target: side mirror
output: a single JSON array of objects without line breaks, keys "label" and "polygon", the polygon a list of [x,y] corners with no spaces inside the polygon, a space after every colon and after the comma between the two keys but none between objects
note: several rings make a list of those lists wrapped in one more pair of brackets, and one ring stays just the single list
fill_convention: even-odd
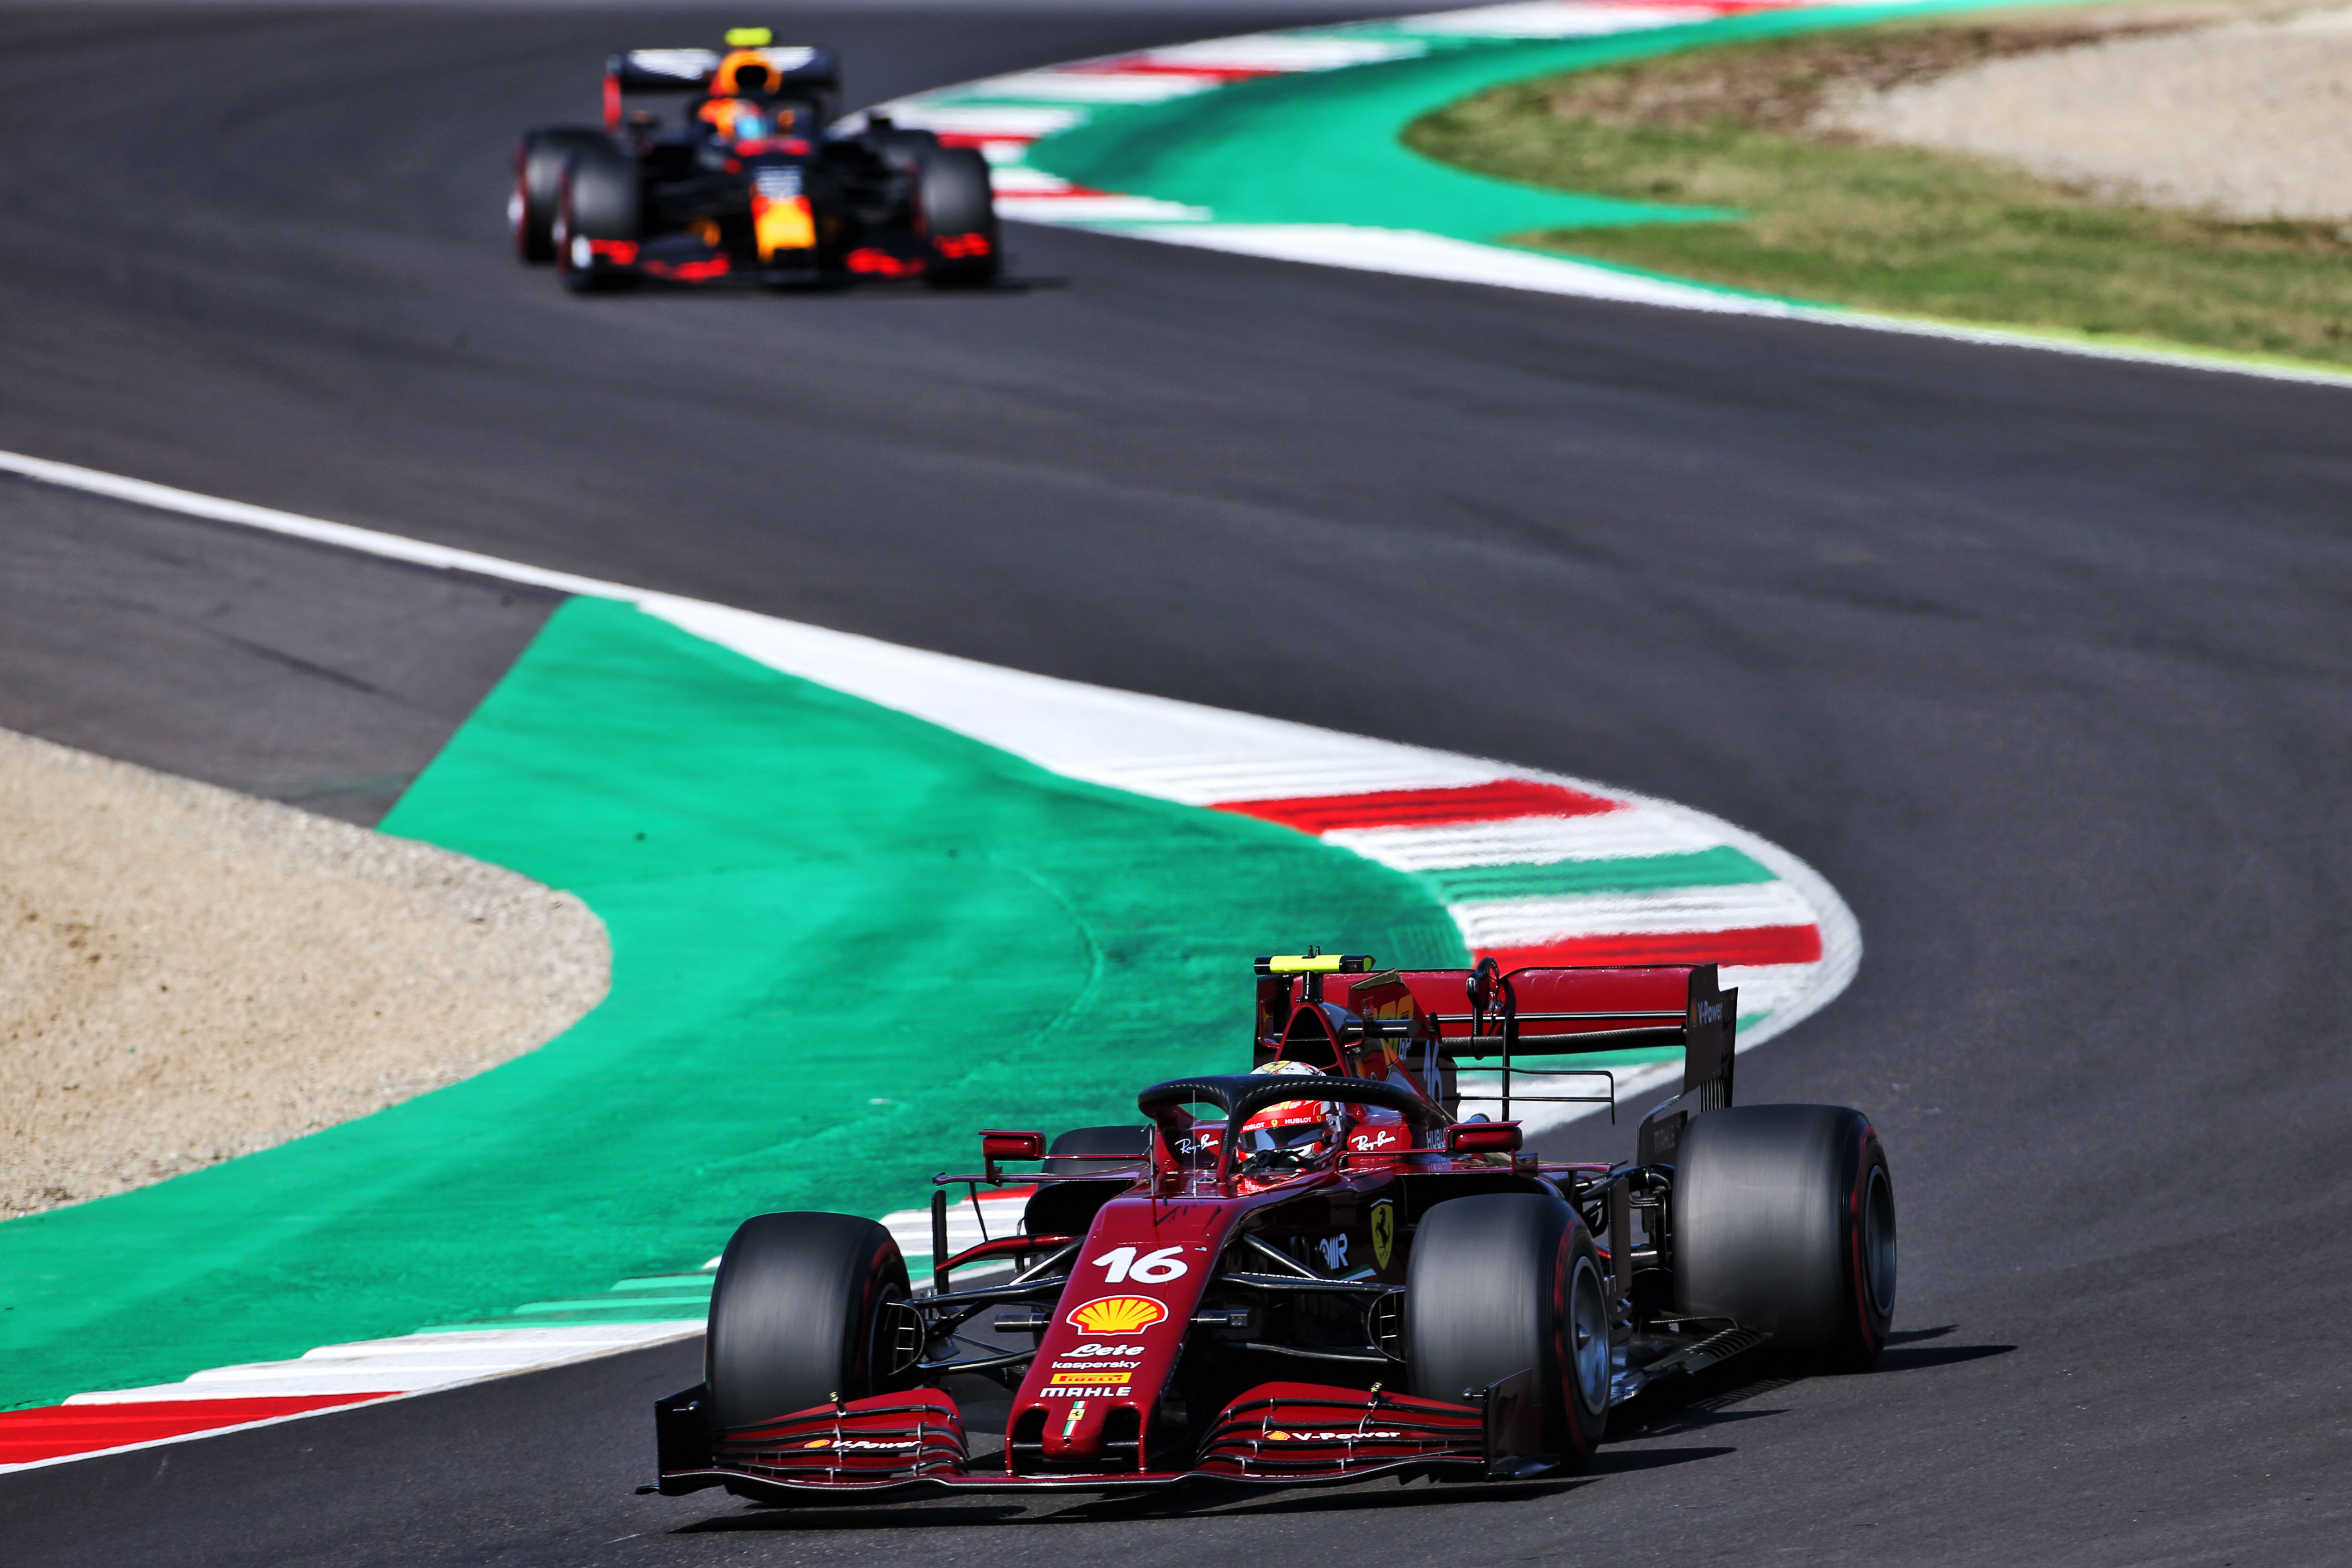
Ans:
[{"label": "side mirror", "polygon": [[1045,1134],[1034,1131],[1013,1131],[990,1130],[982,1132],[984,1159],[991,1164],[1005,1160],[1025,1161],[1044,1158],[1045,1150]]},{"label": "side mirror", "polygon": [[1474,1122],[1451,1124],[1446,1131],[1445,1150],[1450,1154],[1489,1153],[1513,1153],[1520,1149],[1522,1142],[1521,1127],[1517,1121],[1504,1122]]}]

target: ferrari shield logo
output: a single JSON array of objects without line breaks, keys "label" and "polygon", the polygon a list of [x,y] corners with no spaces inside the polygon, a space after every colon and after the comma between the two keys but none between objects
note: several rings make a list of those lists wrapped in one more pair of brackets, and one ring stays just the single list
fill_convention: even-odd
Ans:
[{"label": "ferrari shield logo", "polygon": [[1388,1268],[1393,1249],[1396,1223],[1394,1204],[1387,1199],[1373,1204],[1370,1214],[1370,1233],[1377,1267],[1383,1271]]}]

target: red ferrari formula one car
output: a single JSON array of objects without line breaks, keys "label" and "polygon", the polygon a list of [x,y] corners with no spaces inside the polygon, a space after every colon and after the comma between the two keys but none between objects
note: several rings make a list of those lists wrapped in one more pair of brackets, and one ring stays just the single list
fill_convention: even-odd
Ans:
[{"label": "red ferrari formula one car", "polygon": [[[1602,1438],[1611,1409],[1649,1386],[1763,1346],[1799,1367],[1858,1370],[1877,1358],[1895,1294],[1895,1222],[1889,1167],[1868,1120],[1853,1110],[1807,1104],[1732,1108],[1734,1005],[1710,967],[1371,972],[1370,959],[1312,954],[1259,960],[1254,1071],[1160,1083],[1140,1092],[1141,1126],[982,1134],[983,1171],[934,1178],[932,1278],[918,1295],[891,1232],[870,1219],[819,1212],[766,1214],[745,1222],[725,1249],[710,1304],[705,1382],[656,1405],[660,1493],[715,1487],[771,1502],[971,1489],[1133,1489],[1204,1479],[1290,1486],[1402,1473],[1448,1479],[1519,1479],[1583,1466]],[[1548,1163],[1521,1152],[1514,1088],[1555,1089],[1567,1068],[1528,1068],[1528,1058],[1670,1044],[1685,1051],[1683,1092],[1643,1120],[1634,1160],[1614,1166]],[[1020,1230],[948,1254],[949,1190],[1034,1183]],[[1464,1116],[1464,1065],[1502,1101],[1503,1120]],[[1003,1164],[1043,1158],[1041,1173],[1016,1177]],[[1516,1099],[1614,1100],[1608,1095],[1517,1094]]]},{"label": "red ferrari formula one car", "polygon": [[[975,150],[941,146],[934,134],[872,119],[854,135],[829,132],[838,80],[834,57],[822,48],[772,46],[768,28],[735,28],[726,48],[640,48],[612,57],[604,75],[605,126],[544,128],[527,132],[519,149],[509,216],[517,252],[526,263],[554,261],[565,284],[578,291],[628,287],[647,279],[687,284],[727,280],[799,286],[859,277],[917,278],[936,285],[986,285],[999,273],[999,235],[987,165]],[[631,97],[656,93],[689,95],[675,125]]]}]

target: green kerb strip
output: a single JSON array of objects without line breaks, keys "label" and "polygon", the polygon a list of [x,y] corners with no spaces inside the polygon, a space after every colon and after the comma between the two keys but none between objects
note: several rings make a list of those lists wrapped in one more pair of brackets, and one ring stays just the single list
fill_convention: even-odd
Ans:
[{"label": "green kerb strip", "polygon": [[[1424,233],[1861,324],[1898,324],[2028,346],[2152,358],[2330,382],[2352,383],[2342,366],[2276,353],[2223,349],[2145,335],[1851,308],[1839,302],[1713,282],[1617,261],[1511,243],[1511,237],[1554,231],[1719,221],[1740,215],[1717,207],[1663,205],[1528,184],[1439,164],[1402,144],[1402,131],[1417,118],[1500,85],[1730,43],[1935,16],[2039,8],[2069,0],[1927,0],[1915,4],[1769,10],[1602,37],[1551,40],[1421,34],[1395,22],[1299,30],[1299,37],[1408,39],[1429,51],[1418,58],[1272,77],[1157,103],[1088,105],[1087,122],[1037,141],[1026,155],[1030,165],[1078,184],[1205,208],[1219,225],[1333,225]],[[1183,227],[1192,220],[1124,217],[1099,221],[1125,233]],[[949,90],[931,100],[945,105],[1028,101]]]},{"label": "green kerb strip", "polygon": [[1591,859],[1521,865],[1472,866],[1412,873],[1439,902],[1607,894],[1759,883],[1774,880],[1773,873],[1748,855],[1727,846],[1696,853],[1609,859]]},{"label": "green kerb strip", "polygon": [[1439,164],[1402,145],[1402,128],[1421,115],[1495,85],[1740,39],[1853,26],[1938,10],[1981,9],[1980,0],[1937,0],[1931,4],[1754,13],[1707,22],[1596,38],[1533,41],[1413,35],[1387,24],[1315,31],[1347,37],[1417,37],[1431,51],[1418,58],[1328,71],[1297,73],[1230,85],[1204,98],[1181,98],[1151,104],[1090,106],[1087,123],[1042,139],[1028,153],[1031,165],[1083,185],[1206,207],[1227,224],[1337,224],[1415,230],[1479,242],[1540,229],[1719,220],[1730,215],[1715,208],[1668,205],[1564,193],[1477,175]]},{"label": "green kerb strip", "polygon": [[1247,1061],[1249,954],[1313,941],[1417,966],[1467,963],[1454,925],[1413,880],[1285,828],[1078,784],[935,726],[772,670],[614,602],[567,604],[386,821],[386,831],[453,847],[579,894],[607,922],[615,958],[613,994],[558,1041],[475,1079],[288,1144],[122,1195],[0,1224],[0,1406],[46,1404],[81,1390],[163,1383],[211,1365],[293,1357],[316,1345],[445,1327],[663,1320],[648,1291],[610,1285],[699,1266],[747,1215],[790,1207],[877,1214],[914,1205],[984,1124],[1063,1128],[1131,1118],[1139,1085]]}]

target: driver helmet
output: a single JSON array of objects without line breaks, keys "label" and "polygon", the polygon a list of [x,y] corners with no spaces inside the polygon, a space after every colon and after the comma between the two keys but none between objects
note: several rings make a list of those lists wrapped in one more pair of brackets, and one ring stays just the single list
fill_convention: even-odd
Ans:
[{"label": "driver helmet", "polygon": [[778,84],[778,76],[767,58],[759,49],[742,48],[730,52],[714,70],[707,89],[708,97],[696,110],[696,115],[725,141],[758,140],[772,133],[779,120],[790,121],[789,111],[781,113],[766,100]]},{"label": "driver helmet", "polygon": [[776,72],[766,56],[758,49],[743,48],[730,52],[714,70],[708,91],[713,97],[734,97],[772,91],[778,84]]},{"label": "driver helmet", "polygon": [[769,135],[772,128],[768,110],[761,104],[742,98],[712,98],[700,105],[695,113],[720,140],[732,142],[755,141]]},{"label": "driver helmet", "polygon": [[[1279,1102],[1255,1113],[1244,1124],[1236,1153],[1245,1162],[1260,1164],[1300,1165],[1328,1153],[1338,1145],[1339,1108],[1335,1102],[1302,1100]],[[1324,1075],[1303,1062],[1279,1058],[1254,1068],[1253,1073],[1319,1077]]]}]

